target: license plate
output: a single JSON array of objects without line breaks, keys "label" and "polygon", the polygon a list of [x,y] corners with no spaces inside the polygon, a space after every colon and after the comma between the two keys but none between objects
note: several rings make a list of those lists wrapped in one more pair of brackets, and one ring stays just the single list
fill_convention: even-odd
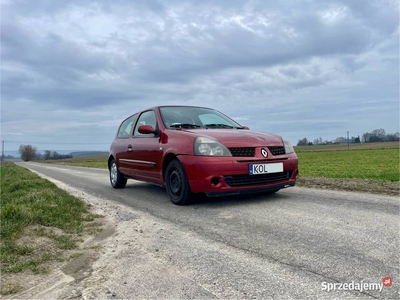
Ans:
[{"label": "license plate", "polygon": [[249,174],[252,175],[262,174],[275,173],[283,172],[283,163],[271,163],[269,164],[250,164],[249,167]]}]

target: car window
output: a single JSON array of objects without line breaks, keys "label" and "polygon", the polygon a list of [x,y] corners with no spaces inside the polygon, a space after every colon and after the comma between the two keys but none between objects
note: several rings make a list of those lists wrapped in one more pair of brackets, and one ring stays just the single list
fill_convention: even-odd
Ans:
[{"label": "car window", "polygon": [[203,125],[208,124],[220,124],[231,125],[231,123],[227,121],[223,118],[215,114],[202,114],[198,116],[201,121]]},{"label": "car window", "polygon": [[[181,106],[167,106],[163,107],[159,107],[160,111],[161,117],[166,128],[170,129],[175,128],[180,128],[184,127],[189,128],[205,128],[203,127],[212,128],[242,128],[242,126],[233,120],[218,111],[212,109],[199,107]],[[212,125],[213,127],[209,126]]]},{"label": "car window", "polygon": [[120,138],[127,138],[129,137],[133,126],[137,118],[137,114],[130,117],[121,123],[118,133],[117,137]]},{"label": "car window", "polygon": [[153,134],[142,134],[138,132],[138,130],[139,126],[144,125],[150,125],[154,128],[157,128],[157,123],[155,113],[152,109],[151,111],[147,111],[142,113],[139,118],[134,131],[134,136],[139,136],[152,137],[155,135]]}]

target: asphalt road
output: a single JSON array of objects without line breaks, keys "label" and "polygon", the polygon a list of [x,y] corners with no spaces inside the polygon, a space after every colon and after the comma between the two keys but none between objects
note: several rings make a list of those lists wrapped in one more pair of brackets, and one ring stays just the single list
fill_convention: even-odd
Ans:
[{"label": "asphalt road", "polygon": [[[365,194],[301,188],[289,188],[272,195],[257,195],[234,197],[202,199],[188,206],[175,206],[169,200],[163,188],[129,180],[127,187],[121,190],[113,190],[109,183],[107,170],[67,166],[49,165],[33,163],[18,163],[23,166],[55,179],[91,195],[120,203],[141,214],[146,215],[156,220],[146,250],[156,250],[158,263],[166,273],[164,277],[156,267],[152,276],[148,275],[147,293],[141,298],[185,298],[175,290],[178,285],[181,289],[187,288],[186,298],[260,299],[298,298],[339,299],[371,299],[376,298],[399,299],[399,198]],[[381,283],[385,276],[391,277],[394,284],[379,291],[365,290],[361,292],[340,290],[328,292],[322,288],[330,283],[349,283],[356,284]],[[135,278],[130,288],[134,290],[134,283],[145,285],[135,271],[144,273],[144,260],[131,259],[122,266],[115,262],[115,267],[132,270],[120,276]],[[171,233],[171,237],[156,235],[163,230]],[[129,288],[124,290],[124,296],[129,298]]]}]

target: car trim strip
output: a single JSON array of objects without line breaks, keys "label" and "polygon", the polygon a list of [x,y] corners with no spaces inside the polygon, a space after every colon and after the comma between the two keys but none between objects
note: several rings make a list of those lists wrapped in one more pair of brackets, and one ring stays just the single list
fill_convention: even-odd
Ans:
[{"label": "car trim strip", "polygon": [[156,167],[156,163],[155,162],[145,161],[138,160],[124,159],[119,159],[119,161],[130,163],[136,164],[140,164],[149,165],[153,167]]}]

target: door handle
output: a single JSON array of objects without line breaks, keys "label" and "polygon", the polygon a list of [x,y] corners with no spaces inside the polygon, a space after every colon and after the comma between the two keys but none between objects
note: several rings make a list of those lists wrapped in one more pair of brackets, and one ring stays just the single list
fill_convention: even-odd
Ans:
[{"label": "door handle", "polygon": [[128,146],[128,150],[126,151],[131,152],[132,150],[132,146],[130,143]]}]

